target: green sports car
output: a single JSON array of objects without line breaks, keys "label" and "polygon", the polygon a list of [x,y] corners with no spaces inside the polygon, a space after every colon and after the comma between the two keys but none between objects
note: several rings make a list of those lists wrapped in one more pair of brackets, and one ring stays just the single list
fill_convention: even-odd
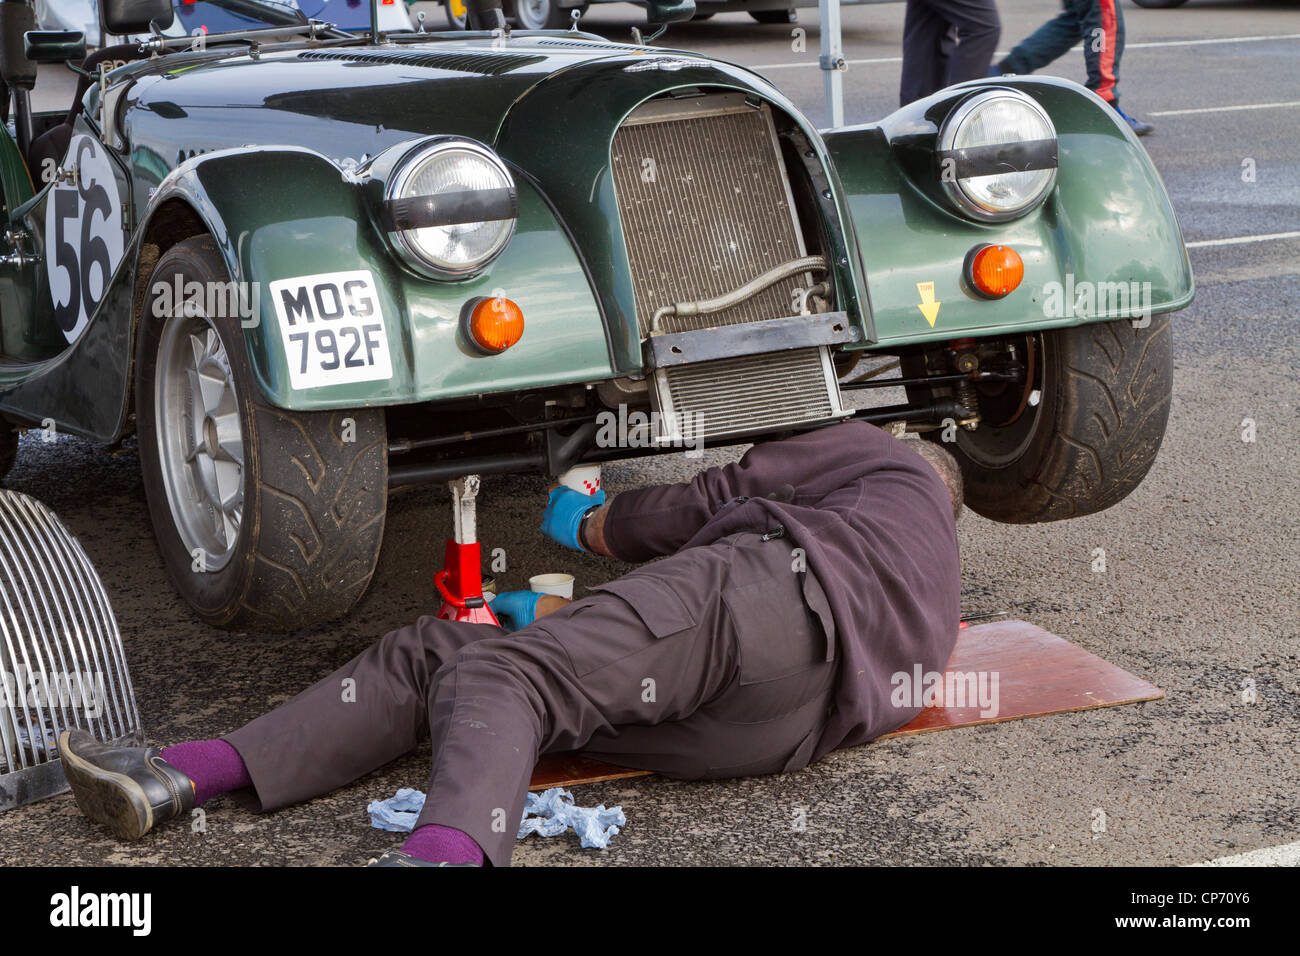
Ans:
[{"label": "green sports car", "polygon": [[[750,442],[855,417],[906,426],[951,446],[966,472],[970,507],[994,519],[1029,523],[1087,514],[1117,503],[1143,479],[1160,445],[1171,397],[1169,313],[1190,303],[1194,286],[1179,227],[1156,169],[1122,120],[1097,97],[1069,81],[1034,77],[978,81],[945,90],[873,124],[819,131],[765,78],[736,65],[682,51],[607,41],[578,31],[347,34],[264,0],[222,0],[268,24],[236,33],[170,37],[171,0],[101,0],[105,35],[147,37],[92,53],[66,111],[32,112],[37,65],[83,57],[79,34],[34,32],[25,2],[0,1],[0,70],[9,127],[0,136],[5,233],[0,278],[0,472],[13,460],[19,429],[46,427],[111,444],[135,434],[156,540],[178,590],[206,622],[233,629],[297,628],[346,613],[367,588],[377,563],[390,487],[505,472],[561,473],[573,464]],[[855,409],[847,391],[893,388],[895,403]],[[692,0],[655,0],[651,20],[689,18]]]}]

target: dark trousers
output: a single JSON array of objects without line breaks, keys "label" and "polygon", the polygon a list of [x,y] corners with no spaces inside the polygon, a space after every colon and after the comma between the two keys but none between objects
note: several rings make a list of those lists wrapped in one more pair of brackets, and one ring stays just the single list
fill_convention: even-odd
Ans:
[{"label": "dark trousers", "polygon": [[225,738],[244,758],[263,810],[273,809],[331,791],[412,750],[428,734],[432,739],[432,769],[419,825],[437,824],[462,830],[476,840],[494,866],[509,863],[532,770],[539,754],[578,750],[619,764],[685,778],[740,776],[797,770],[809,762],[832,705],[837,656],[804,598],[805,589],[820,586],[799,570],[789,540],[742,532],[639,568],[512,635],[496,627],[425,619],[395,631],[305,692]]},{"label": "dark trousers", "polygon": [[994,0],[908,0],[905,14],[900,104],[905,105],[955,83],[987,76],[1000,35],[1001,24]]},{"label": "dark trousers", "polygon": [[1118,84],[1119,67],[1124,47],[1124,26],[1120,0],[1063,0],[1063,9],[1060,15],[1049,21],[1015,47],[999,65],[1006,73],[1029,74],[1049,64],[1067,52],[1076,44],[1082,42],[1087,74],[1086,87],[1116,107],[1119,101]]}]

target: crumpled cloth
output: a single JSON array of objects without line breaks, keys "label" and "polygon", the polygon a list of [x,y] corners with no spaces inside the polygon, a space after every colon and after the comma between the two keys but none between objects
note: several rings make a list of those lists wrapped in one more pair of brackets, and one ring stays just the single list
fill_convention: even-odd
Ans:
[{"label": "crumpled cloth", "polygon": [[409,788],[400,788],[394,796],[385,800],[372,801],[367,807],[372,827],[392,832],[411,832],[427,797],[422,791]]},{"label": "crumpled cloth", "polygon": [[590,809],[576,806],[570,792],[560,788],[550,788],[539,796],[531,792],[527,794],[523,817],[517,836],[521,840],[534,831],[543,837],[553,837],[571,828],[579,836],[581,848],[604,849],[626,823],[626,818],[620,805],[608,809],[602,804]]},{"label": "crumpled cloth", "polygon": [[[551,788],[539,795],[531,792],[527,793],[524,811],[517,834],[519,840],[534,832],[543,837],[553,837],[572,829],[578,836],[582,848],[604,849],[627,822],[621,806],[607,808],[602,804],[594,808],[576,806],[571,793],[561,788]],[[401,788],[389,799],[372,801],[367,807],[372,827],[393,832],[410,832],[426,800],[424,792],[409,788]]]}]

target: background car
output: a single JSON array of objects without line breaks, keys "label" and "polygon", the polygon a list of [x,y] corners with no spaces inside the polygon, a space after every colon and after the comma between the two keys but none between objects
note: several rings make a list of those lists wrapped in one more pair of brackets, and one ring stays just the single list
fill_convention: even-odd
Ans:
[{"label": "background car", "polygon": [[[165,32],[169,35],[200,32],[219,33],[268,25],[268,7],[243,5],[237,0],[174,0],[175,20]],[[82,31],[89,49],[103,46],[99,21],[98,0],[34,0],[36,24],[42,30]],[[342,29],[352,31],[370,29],[370,0],[282,0],[280,4],[290,16],[293,10],[299,10],[303,17],[334,23]],[[379,29],[386,32],[413,29],[413,23],[402,0],[379,0]]]},{"label": "background car", "polygon": [[[241,3],[237,0],[175,0],[176,20],[168,32],[173,33],[180,31],[193,34],[197,29],[209,33],[222,33],[268,25],[266,4],[272,0],[259,0],[255,3]],[[287,9],[300,11],[302,17],[328,22],[348,31],[368,30],[370,26],[370,0],[294,0],[281,5]],[[404,3],[399,0],[379,0],[379,29],[386,32],[412,29],[413,25]]]},{"label": "background car", "polygon": [[[504,7],[505,13],[519,28],[532,30],[568,28],[572,22],[572,12],[576,9],[584,14],[592,3],[616,3],[624,0],[505,0]],[[797,22],[797,8],[814,8],[818,6],[817,0],[698,0],[694,20],[707,20],[719,13],[746,12],[757,22],[767,24],[789,24]],[[448,23],[455,29],[467,29],[467,11],[466,0],[441,0]],[[842,6],[872,3],[898,2],[898,0],[841,0]]]}]

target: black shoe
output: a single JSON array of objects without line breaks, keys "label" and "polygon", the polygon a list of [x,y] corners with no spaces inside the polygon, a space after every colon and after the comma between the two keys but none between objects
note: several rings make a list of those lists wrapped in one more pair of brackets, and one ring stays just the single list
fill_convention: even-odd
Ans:
[{"label": "black shoe", "polygon": [[463,866],[472,867],[476,864],[465,863],[432,862],[414,857],[397,849],[389,849],[377,858],[373,858],[367,862],[366,867],[440,867]]},{"label": "black shoe", "polygon": [[194,803],[194,787],[190,778],[165,762],[158,748],[105,745],[83,730],[72,730],[61,733],[58,748],[65,774],[78,806],[86,817],[105,826],[121,839],[136,840],[148,833],[156,824],[189,811]]}]

